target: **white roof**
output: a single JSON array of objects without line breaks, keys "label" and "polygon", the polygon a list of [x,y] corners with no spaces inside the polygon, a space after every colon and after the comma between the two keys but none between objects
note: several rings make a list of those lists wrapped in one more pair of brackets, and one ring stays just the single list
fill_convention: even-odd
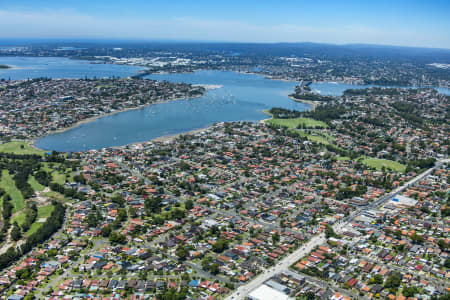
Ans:
[{"label": "white roof", "polygon": [[264,284],[252,291],[248,296],[250,299],[255,300],[287,300],[292,299],[287,295],[279,291],[268,286]]},{"label": "white roof", "polygon": [[391,203],[395,206],[414,206],[417,202],[418,201],[412,198],[401,195],[396,195],[391,201]]}]

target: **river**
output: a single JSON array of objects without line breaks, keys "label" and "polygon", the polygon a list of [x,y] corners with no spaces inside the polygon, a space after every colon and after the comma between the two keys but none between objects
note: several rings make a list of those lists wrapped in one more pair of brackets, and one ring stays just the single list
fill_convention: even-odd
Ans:
[{"label": "river", "polygon": [[[308,104],[294,102],[287,96],[294,91],[296,83],[288,81],[271,80],[259,75],[217,71],[200,71],[193,73],[169,74],[156,74],[145,77],[156,80],[166,80],[174,82],[185,82],[193,84],[220,85],[221,88],[210,90],[202,97],[157,104],[100,118],[63,132],[57,133],[38,139],[34,145],[42,149],[71,152],[82,151],[146,141],[159,137],[181,133],[206,127],[216,122],[235,121],[258,121],[268,117],[262,111],[274,107],[281,107],[303,111],[309,108]],[[42,77],[59,78],[127,77],[133,75],[144,68],[131,66],[104,64],[92,64],[85,61],[49,57],[0,57],[0,64],[10,65],[17,68],[0,70],[0,78],[22,79]],[[341,95],[344,90],[350,88],[365,88],[370,86],[328,83],[321,82],[310,85],[312,89],[324,95]],[[450,89],[437,89],[441,92],[450,95]]]},{"label": "river", "polygon": [[78,60],[73,60],[68,58],[52,57],[0,57],[0,64],[3,64],[14,67],[10,69],[0,69],[0,79],[22,80],[42,77],[59,78],[86,78],[122,77],[128,77],[145,68],[125,65],[99,64],[95,64],[88,61]]},{"label": "river", "polygon": [[262,111],[274,107],[281,107],[303,111],[309,108],[308,104],[300,103],[290,100],[288,96],[295,88],[296,82],[271,80],[259,75],[243,74],[232,72],[210,71],[201,71],[194,73],[172,74],[158,74],[147,77],[158,80],[169,80],[175,82],[184,82],[196,84],[221,85],[221,88],[210,90],[202,97],[192,99],[172,101],[164,103],[147,106],[141,109],[128,111],[100,118],[93,121],[63,132],[54,134],[38,139],[35,144],[38,147],[47,150],[53,150],[70,152],[96,149],[145,141],[159,137],[181,133],[206,127],[216,122],[235,121],[258,121],[269,117]]}]

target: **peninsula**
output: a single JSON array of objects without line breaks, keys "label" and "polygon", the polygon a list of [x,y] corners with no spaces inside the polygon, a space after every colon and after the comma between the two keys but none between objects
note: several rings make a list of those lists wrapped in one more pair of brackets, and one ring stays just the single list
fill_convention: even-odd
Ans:
[{"label": "peninsula", "polygon": [[54,80],[43,78],[29,80],[0,82],[0,137],[4,139],[16,138],[29,139],[45,135],[51,132],[68,129],[79,124],[102,116],[157,103],[202,96],[206,91],[205,87],[181,83],[170,83],[166,81],[159,82],[147,79],[60,79]]}]

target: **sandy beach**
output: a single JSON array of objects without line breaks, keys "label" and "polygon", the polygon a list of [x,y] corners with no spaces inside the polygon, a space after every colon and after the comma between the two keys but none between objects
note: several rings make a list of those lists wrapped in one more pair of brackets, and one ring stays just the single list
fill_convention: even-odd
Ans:
[{"label": "sandy beach", "polygon": [[311,105],[313,110],[315,110],[315,109],[318,104],[316,101],[304,100],[298,99],[290,95],[288,97],[292,100],[297,102],[304,103]]},{"label": "sandy beach", "polygon": [[267,110],[262,110],[262,112],[270,116],[269,118],[260,120],[259,123],[264,123],[269,120],[273,119],[273,115]]},{"label": "sandy beach", "polygon": [[192,84],[193,87],[202,87],[206,89],[208,92],[208,90],[212,90],[219,89],[225,87],[222,85],[206,84]]},{"label": "sandy beach", "polygon": [[198,133],[202,132],[208,129],[211,126],[207,126],[207,127],[192,130],[185,132],[174,134],[159,137],[144,141],[136,142],[120,146],[113,146],[108,148],[119,149],[123,147],[128,147],[137,145],[141,145],[152,142],[167,142],[177,138],[178,137],[182,135],[186,135]]},{"label": "sandy beach", "polygon": [[188,135],[193,134],[200,133],[208,129],[211,126],[207,126],[207,127],[196,129],[181,133],[159,137],[152,139],[149,141],[162,142],[169,141],[174,139],[180,136],[184,135]]}]

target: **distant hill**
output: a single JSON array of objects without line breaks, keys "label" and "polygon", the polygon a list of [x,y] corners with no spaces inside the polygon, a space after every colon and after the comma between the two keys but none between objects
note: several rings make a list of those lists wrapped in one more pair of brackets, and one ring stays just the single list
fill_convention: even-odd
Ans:
[{"label": "distant hill", "polygon": [[[102,40],[98,41],[90,40],[80,40],[76,41],[64,40],[13,40],[0,40],[0,45],[8,46],[33,46],[33,48],[47,48],[68,47],[96,49],[100,51],[97,55],[101,55],[112,54],[104,48],[122,47],[128,50],[137,50],[137,52],[144,50],[154,51],[189,52],[193,54],[223,54],[241,56],[286,56],[313,57],[319,59],[365,58],[370,59],[386,59],[398,61],[413,61],[426,64],[435,62],[442,63],[450,63],[450,49],[445,49],[410,47],[382,45],[354,44],[339,45],[333,44],[304,42],[298,43],[237,43],[215,42],[194,42],[172,41],[143,41],[121,40]],[[99,50],[106,51],[105,54]]]}]

